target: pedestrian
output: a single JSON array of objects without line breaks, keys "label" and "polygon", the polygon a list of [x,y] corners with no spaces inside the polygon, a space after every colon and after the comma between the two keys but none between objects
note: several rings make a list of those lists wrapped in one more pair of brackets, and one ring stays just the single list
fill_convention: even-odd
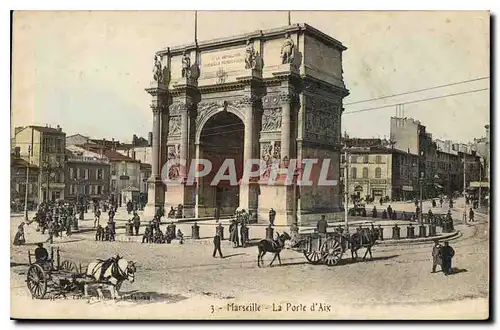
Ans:
[{"label": "pedestrian", "polygon": [[436,266],[438,266],[439,265],[443,270],[442,265],[442,256],[441,251],[442,247],[439,242],[440,241],[436,239],[435,241],[434,239],[434,246],[432,252],[433,264],[432,269],[432,273],[435,273],[436,271]]},{"label": "pedestrian", "polygon": [[220,211],[219,207],[215,207],[214,210],[214,221],[215,219],[217,223],[218,222],[220,218]]},{"label": "pedestrian", "polygon": [[133,221],[133,223],[135,231],[135,235],[137,236],[139,235],[140,223],[140,218],[136,212],[134,212]]},{"label": "pedestrian", "polygon": [[387,208],[387,212],[390,220],[391,218],[392,220],[392,213],[393,211],[391,206],[390,204]]},{"label": "pedestrian", "polygon": [[379,202],[382,207],[383,204],[383,200],[381,196]]},{"label": "pedestrian", "polygon": [[239,247],[238,228],[238,223],[235,221],[237,220],[232,220],[232,222],[229,228],[230,236],[230,240],[232,243],[234,248],[235,247]]},{"label": "pedestrian", "polygon": [[470,208],[469,214],[469,218],[472,223],[474,220],[474,212],[472,208]]},{"label": "pedestrian", "polygon": [[440,206],[442,209],[443,203],[443,199],[441,196],[440,201]]},{"label": "pedestrian", "polygon": [[272,207],[269,212],[269,221],[271,226],[274,226],[274,224],[276,213],[274,209]]},{"label": "pedestrian", "polygon": [[100,220],[101,212],[99,208],[98,207],[95,211],[94,217],[95,215],[94,224],[94,228],[95,228],[100,224]]},{"label": "pedestrian", "polygon": [[15,236],[13,244],[16,245],[23,245],[26,243],[24,231],[24,222],[20,222],[22,223],[18,226],[18,230]]},{"label": "pedestrian", "polygon": [[224,258],[221,251],[221,238],[219,234],[220,233],[216,233],[216,234],[214,237],[213,242],[214,246],[213,257],[214,259],[216,256],[216,252],[218,252],[220,257],[220,258]]},{"label": "pedestrian", "polygon": [[327,232],[328,224],[325,218],[325,215],[322,215],[320,220],[317,223],[317,228],[316,228],[318,233],[322,234],[326,234]]},{"label": "pedestrian", "polygon": [[442,269],[446,276],[447,275],[451,274],[452,270],[452,258],[454,257],[455,253],[454,249],[450,246],[448,241],[444,241],[444,248],[443,246],[441,250],[442,260]]}]

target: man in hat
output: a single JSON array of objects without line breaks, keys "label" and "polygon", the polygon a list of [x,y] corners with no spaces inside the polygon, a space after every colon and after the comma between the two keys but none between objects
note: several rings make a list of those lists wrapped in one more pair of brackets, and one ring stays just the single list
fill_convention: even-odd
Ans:
[{"label": "man in hat", "polygon": [[38,247],[35,250],[35,258],[37,263],[40,263],[48,261],[49,257],[48,251],[43,247],[43,243],[37,243]]},{"label": "man in hat", "polygon": [[442,247],[439,242],[440,241],[436,239],[435,241],[434,239],[434,246],[432,252],[433,264],[432,269],[432,273],[435,273],[436,271],[436,266],[438,266],[439,265],[442,269],[442,258],[441,251]]},{"label": "man in hat", "polygon": [[214,237],[213,242],[214,246],[213,257],[214,259],[216,256],[216,254],[218,251],[220,258],[224,258],[223,257],[221,250],[221,238],[218,231]]},{"label": "man in hat", "polygon": [[442,269],[445,274],[445,275],[449,275],[451,273],[452,269],[452,257],[453,259],[455,253],[454,249],[450,246],[448,241],[445,241],[443,246],[441,250],[442,260]]},{"label": "man in hat", "polygon": [[326,234],[328,226],[328,224],[325,218],[325,215],[322,215],[321,218],[322,219],[317,222],[317,232],[320,234]]},{"label": "man in hat", "polygon": [[135,231],[135,235],[137,236],[139,235],[139,231],[141,222],[140,223],[140,218],[137,213],[137,212],[134,211],[134,215],[132,219]]},{"label": "man in hat", "polygon": [[269,221],[271,226],[274,226],[274,224],[276,213],[274,209],[272,207],[269,212]]}]

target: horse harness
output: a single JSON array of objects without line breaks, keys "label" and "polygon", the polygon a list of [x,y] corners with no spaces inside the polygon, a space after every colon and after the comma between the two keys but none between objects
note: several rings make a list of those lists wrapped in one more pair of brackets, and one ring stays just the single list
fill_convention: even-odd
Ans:
[{"label": "horse harness", "polygon": [[[119,281],[125,280],[128,276],[127,273],[120,269],[118,265],[118,261],[119,259],[115,258],[111,258],[107,260],[98,260],[99,263],[95,266],[92,272],[92,276],[98,280],[98,282],[109,282],[110,278],[113,277]],[[111,267],[111,276],[104,276],[105,272]],[[100,274],[98,278],[95,276],[99,269],[98,266],[101,265]]]}]

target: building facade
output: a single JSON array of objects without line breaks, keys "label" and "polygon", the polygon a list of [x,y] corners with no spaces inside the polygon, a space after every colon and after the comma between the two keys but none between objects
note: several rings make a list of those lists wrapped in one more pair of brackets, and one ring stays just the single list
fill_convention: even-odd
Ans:
[{"label": "building facade", "polygon": [[[123,203],[122,191],[126,188],[132,188],[139,189],[141,182],[140,162],[139,161],[121,154],[117,152],[115,148],[109,149],[109,146],[115,145],[115,143],[111,144],[107,143],[105,139],[103,144],[92,143],[86,144],[80,147],[86,150],[102,155],[102,157],[106,158],[109,163],[110,171],[109,199],[116,202],[121,206]],[[95,140],[99,142],[103,140]]]},{"label": "building facade", "polygon": [[[257,32],[229,38],[170,48],[157,52],[152,83],[146,90],[152,97],[151,107],[153,111],[153,157],[146,212],[152,213],[156,207],[184,206],[185,217],[211,215],[214,207],[220,207],[223,213],[232,213],[239,207],[249,211],[260,220],[265,220],[271,207],[276,210],[276,224],[289,224],[297,222],[298,214],[312,214],[339,210],[341,202],[339,185],[319,186],[317,182],[319,171],[312,173],[313,186],[300,186],[300,195],[296,188],[283,184],[269,184],[265,176],[274,161],[286,168],[290,159],[316,158],[329,161],[329,179],[338,182],[339,176],[341,117],[343,111],[342,99],[349,94],[343,82],[342,53],[346,48],[340,42],[306,24],[298,24],[278,29]],[[261,159],[268,165],[262,177],[252,177],[252,181],[236,185],[221,182],[211,186],[210,175],[193,184],[185,182],[186,172],[183,166],[170,172],[171,180],[165,189],[160,172],[165,162],[186,160],[187,167],[196,158],[210,158],[214,163],[229,158],[234,159],[239,183],[243,172],[242,166],[248,159]]]},{"label": "building facade", "polygon": [[404,152],[388,146],[391,145],[390,141],[383,141],[379,139],[349,139],[346,143],[350,151],[348,169],[348,176],[349,195],[354,198],[379,200],[381,198],[388,198],[392,200],[409,200],[417,197],[419,193],[418,170],[418,156],[410,153]]},{"label": "building facade", "polygon": [[59,126],[55,128],[48,126],[38,126],[16,127],[13,142],[14,147],[19,149],[20,157],[39,168],[38,191],[39,202],[46,201],[57,201],[65,198],[65,149],[66,135]]},{"label": "building facade", "polygon": [[108,199],[110,192],[110,165],[108,159],[99,154],[90,152],[82,148],[74,146],[67,147],[66,178],[66,199],[83,203]]},{"label": "building facade", "polygon": [[[39,202],[38,195],[38,189],[39,169],[36,165],[30,164],[25,160],[21,158],[18,149],[14,149],[14,153],[11,154],[11,169],[10,173],[11,193],[10,192],[11,201],[23,207],[26,199],[26,186],[28,190],[28,209],[35,209]],[[27,181],[27,175],[29,178]]]}]

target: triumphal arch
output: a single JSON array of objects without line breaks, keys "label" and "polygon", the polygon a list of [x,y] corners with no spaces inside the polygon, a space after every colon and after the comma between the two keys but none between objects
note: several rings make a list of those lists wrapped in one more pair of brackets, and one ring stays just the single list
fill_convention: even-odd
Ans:
[{"label": "triumphal arch", "polygon": [[[151,106],[153,113],[153,160],[146,212],[162,205],[167,212],[173,206],[183,205],[185,217],[212,217],[214,208],[218,207],[222,214],[232,214],[237,207],[252,212],[254,221],[267,222],[269,210],[273,208],[276,213],[275,224],[291,224],[316,214],[338,211],[342,199],[339,184],[325,186],[317,184],[301,185],[299,169],[291,185],[278,178],[272,185],[265,180],[267,170],[245,182],[241,180],[245,160],[260,159],[269,167],[279,165],[280,176],[293,159],[328,159],[328,178],[338,183],[339,176],[342,100],[349,94],[343,82],[342,53],[346,48],[338,41],[306,24],[297,24],[286,27],[204,42],[200,42],[158,51],[155,56],[152,84],[145,90],[152,96]],[[227,159],[234,159],[238,184],[222,180],[216,185],[210,185],[218,167]],[[198,159],[209,159],[213,166],[209,174],[193,182],[186,180],[187,173]],[[186,159],[186,166],[172,167],[164,172],[165,164]],[[310,174],[314,181],[319,175],[320,169],[313,166]],[[165,175],[172,179],[181,179],[171,183],[164,183]]]}]

